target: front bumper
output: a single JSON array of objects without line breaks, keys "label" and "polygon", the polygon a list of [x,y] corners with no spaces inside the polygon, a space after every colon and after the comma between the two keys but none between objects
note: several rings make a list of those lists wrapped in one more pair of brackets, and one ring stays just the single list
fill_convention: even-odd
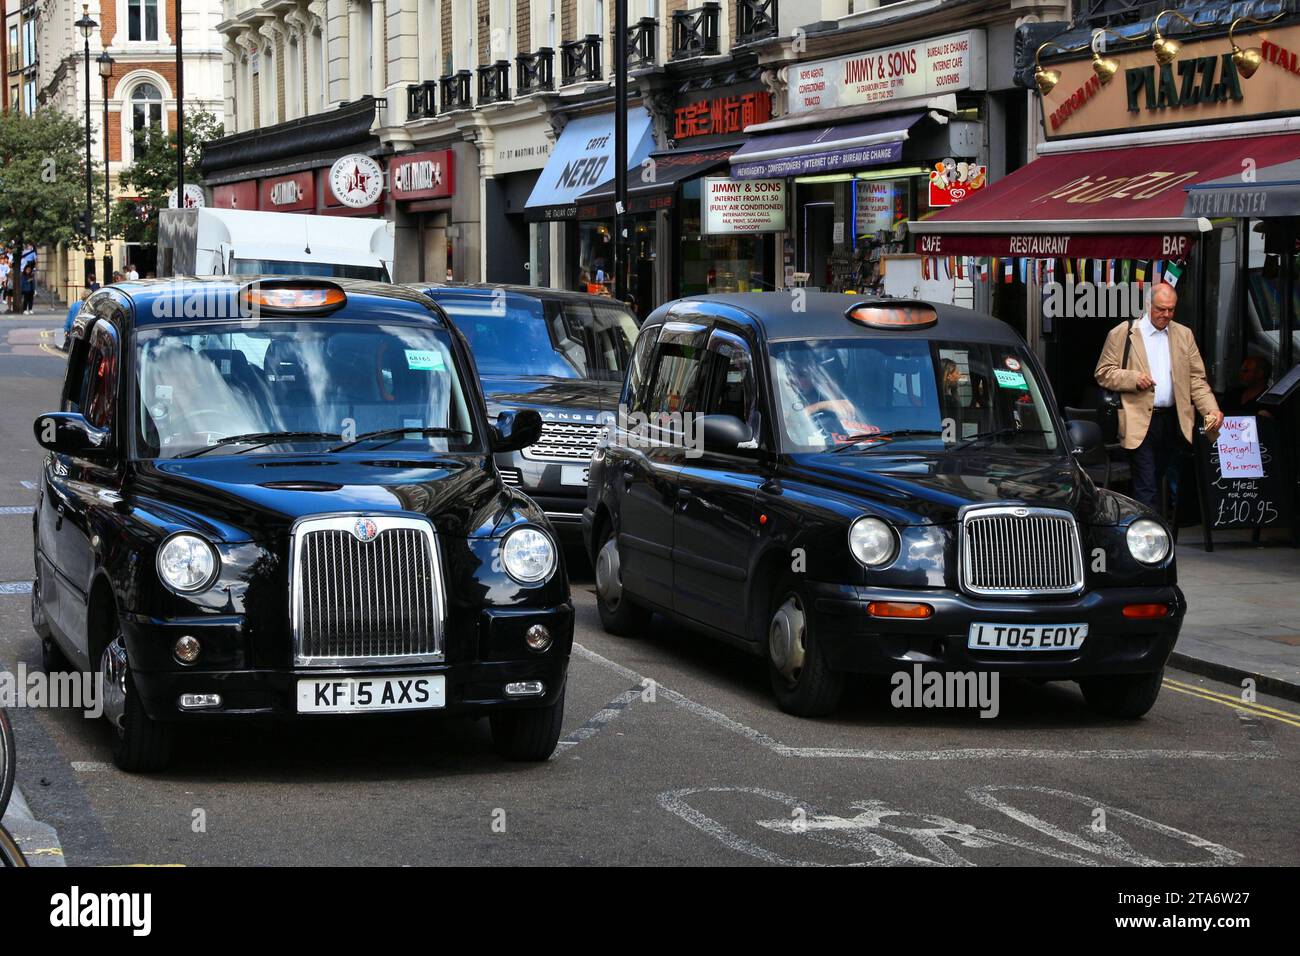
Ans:
[{"label": "front bumper", "polygon": [[[815,635],[834,669],[862,673],[887,674],[919,664],[928,669],[990,671],[1041,679],[1074,679],[1093,676],[1152,673],[1162,668],[1176,641],[1187,608],[1182,592],[1175,586],[1094,590],[1071,599],[1043,601],[979,600],[951,590],[895,590],[817,583],[811,585]],[[969,625],[975,622],[1018,625],[1087,624],[1090,631],[1078,650],[995,651],[967,648]],[[866,610],[871,600],[928,603],[935,611],[929,619],[874,618]],[[1166,617],[1153,619],[1129,619],[1121,613],[1126,604],[1163,603],[1171,609]]]}]

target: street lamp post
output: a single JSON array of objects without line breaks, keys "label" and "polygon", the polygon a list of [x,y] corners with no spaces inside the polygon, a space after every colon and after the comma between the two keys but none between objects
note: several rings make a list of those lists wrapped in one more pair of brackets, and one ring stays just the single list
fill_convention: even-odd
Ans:
[{"label": "street lamp post", "polygon": [[[89,39],[98,25],[88,14],[88,4],[83,4],[83,17],[75,23],[75,27],[80,31],[84,39],[85,73],[85,96],[86,114],[85,145],[86,206],[85,215],[86,238],[89,244],[92,240],[92,182],[91,149],[91,67]],[[89,245],[85,261],[85,273],[87,280],[95,268],[93,245]]]},{"label": "street lamp post", "polygon": [[114,61],[108,51],[104,50],[97,59],[102,85],[103,115],[103,136],[104,140],[103,151],[105,179],[104,190],[105,212],[105,249],[103,259],[103,284],[107,285],[111,279],[113,268],[113,259],[111,251],[111,212],[109,136],[109,80],[112,76]]}]

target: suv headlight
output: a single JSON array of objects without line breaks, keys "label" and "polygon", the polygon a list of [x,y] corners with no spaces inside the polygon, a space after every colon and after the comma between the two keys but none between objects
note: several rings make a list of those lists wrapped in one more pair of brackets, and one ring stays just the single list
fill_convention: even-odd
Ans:
[{"label": "suv headlight", "polygon": [[895,556],[897,548],[897,537],[891,527],[885,521],[874,517],[864,516],[855,520],[850,527],[848,534],[849,547],[856,560],[867,568],[879,567],[889,563]]},{"label": "suv headlight", "polygon": [[1158,564],[1168,556],[1170,549],[1169,534],[1159,522],[1144,518],[1132,522],[1127,529],[1126,538],[1128,549],[1135,559],[1145,564]]},{"label": "suv headlight", "polygon": [[175,591],[187,594],[197,593],[210,587],[216,580],[220,559],[214,547],[205,539],[195,534],[181,532],[172,535],[164,541],[158,552],[156,566],[160,578],[166,586]]},{"label": "suv headlight", "polygon": [[556,554],[555,547],[548,534],[535,526],[523,526],[507,533],[502,542],[501,553],[503,567],[514,580],[524,584],[536,584],[549,579],[556,567]]}]

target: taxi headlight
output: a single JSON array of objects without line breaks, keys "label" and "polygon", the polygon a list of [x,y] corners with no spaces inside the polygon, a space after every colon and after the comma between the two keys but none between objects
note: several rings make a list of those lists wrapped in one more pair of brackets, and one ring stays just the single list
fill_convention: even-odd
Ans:
[{"label": "taxi headlight", "polygon": [[208,541],[195,534],[182,532],[173,535],[164,541],[159,550],[156,562],[157,570],[160,578],[166,586],[177,592],[191,594],[206,590],[215,582],[220,561],[215,549]]},{"label": "taxi headlight", "polygon": [[1127,545],[1132,557],[1145,564],[1158,564],[1168,556],[1170,549],[1169,534],[1159,522],[1144,518],[1134,521],[1128,528],[1126,534]]},{"label": "taxi headlight", "polygon": [[850,550],[857,561],[868,568],[879,567],[887,564],[894,558],[897,548],[897,538],[892,528],[884,521],[878,518],[865,516],[854,521],[849,530],[848,537]]},{"label": "taxi headlight", "polygon": [[503,567],[514,580],[526,584],[536,584],[549,579],[556,569],[556,553],[554,545],[548,534],[535,526],[524,526],[508,532],[502,542],[501,553]]}]

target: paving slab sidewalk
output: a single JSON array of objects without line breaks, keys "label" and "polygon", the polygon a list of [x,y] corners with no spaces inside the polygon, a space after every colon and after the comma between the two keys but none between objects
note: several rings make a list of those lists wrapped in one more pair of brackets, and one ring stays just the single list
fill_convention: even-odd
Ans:
[{"label": "paving slab sidewalk", "polygon": [[1207,553],[1201,547],[1200,528],[1180,528],[1177,556],[1179,581],[1188,603],[1188,612],[1170,663],[1195,673],[1236,684],[1248,678],[1255,680],[1257,690],[1300,702],[1300,549],[1291,548],[1287,533],[1268,533],[1259,547],[1250,543],[1249,531],[1215,534],[1215,551]]}]

